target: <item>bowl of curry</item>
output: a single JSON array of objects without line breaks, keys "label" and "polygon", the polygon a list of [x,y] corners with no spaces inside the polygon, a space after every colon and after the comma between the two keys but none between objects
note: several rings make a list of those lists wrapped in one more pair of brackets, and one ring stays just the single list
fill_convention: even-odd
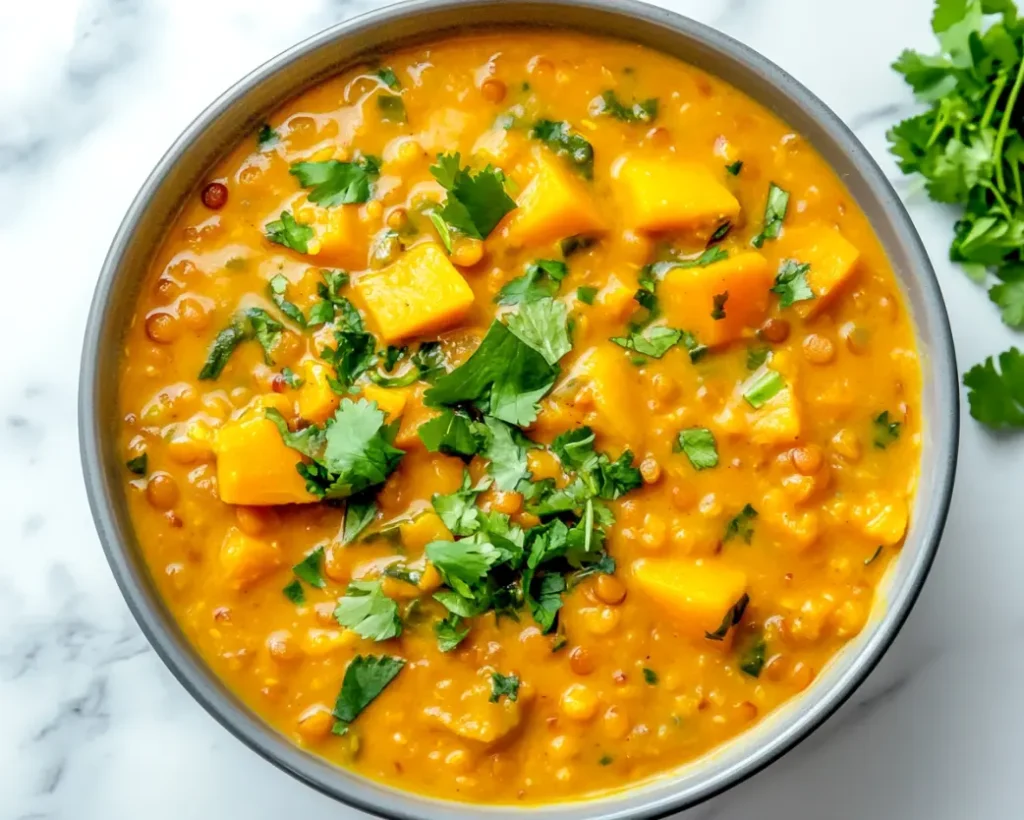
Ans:
[{"label": "bowl of curry", "polygon": [[174,674],[217,719],[263,756],[329,795],[383,817],[487,817],[523,810],[547,818],[650,818],[697,803],[767,765],[819,725],[868,674],[904,622],[934,556],[952,488],[958,427],[955,367],[947,318],[933,273],[913,227],[877,165],[829,110],[767,60],[704,25],[633,2],[485,2],[413,2],[365,15],[312,38],[254,72],[201,114],[162,160],[128,212],[100,278],[84,344],[80,435],[90,500],[110,564],[138,622]]}]

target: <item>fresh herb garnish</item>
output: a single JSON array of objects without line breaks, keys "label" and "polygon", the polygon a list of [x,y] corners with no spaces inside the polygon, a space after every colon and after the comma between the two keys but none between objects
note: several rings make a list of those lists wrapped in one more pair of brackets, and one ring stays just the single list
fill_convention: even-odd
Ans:
[{"label": "fresh herb garnish", "polygon": [[485,415],[484,424],[486,432],[481,455],[488,460],[488,471],[498,488],[507,491],[516,491],[521,483],[530,478],[527,459],[527,450],[535,445],[517,428],[507,424],[500,420]]},{"label": "fresh herb garnish", "polygon": [[604,766],[610,765],[613,761],[613,758],[609,755],[605,754],[598,761],[599,765]]},{"label": "fresh herb garnish", "polygon": [[726,613],[719,627],[713,632],[705,632],[705,638],[716,641],[722,641],[726,636],[730,628],[739,624],[749,602],[749,595],[744,593],[730,609]]},{"label": "fresh herb garnish", "polygon": [[374,520],[378,511],[378,506],[371,490],[351,496],[347,501],[342,529],[342,544],[352,543]]},{"label": "fresh herb garnish", "polygon": [[867,558],[863,561],[864,566],[868,566],[874,562],[881,554],[883,550],[883,545],[879,545],[873,553],[872,555]]},{"label": "fresh herb garnish", "polygon": [[668,350],[680,342],[683,336],[683,331],[664,326],[655,326],[631,332],[627,337],[611,337],[610,341],[628,350],[632,350],[640,354],[657,359],[662,358]]},{"label": "fresh herb garnish", "polygon": [[598,292],[597,288],[589,286],[579,286],[576,291],[577,297],[581,302],[587,305],[593,305]]},{"label": "fresh herb garnish", "polygon": [[308,243],[314,236],[314,230],[308,225],[297,222],[289,211],[285,210],[281,214],[278,220],[269,223],[265,226],[267,239],[273,243],[281,245],[304,254],[308,252]]},{"label": "fresh herb garnish", "polygon": [[988,426],[999,429],[1024,427],[1024,354],[1014,347],[998,355],[999,370],[997,370],[994,357],[988,357],[985,362],[974,366],[964,376],[964,383],[968,388],[968,399],[972,416]]},{"label": "fresh herb garnish", "polygon": [[652,98],[626,105],[620,101],[613,90],[608,90],[592,101],[589,108],[592,116],[606,115],[628,123],[651,123],[656,119],[658,111],[658,98]]},{"label": "fresh herb garnish", "polygon": [[335,348],[324,348],[321,354],[323,360],[335,369],[335,377],[328,377],[328,383],[334,392],[344,396],[351,392],[357,380],[373,366],[377,359],[375,347],[376,340],[372,333],[363,331],[335,330]]},{"label": "fresh herb garnish", "polygon": [[642,671],[645,682],[649,685],[653,686],[658,684],[659,680],[657,673],[652,668],[644,667]]},{"label": "fresh herb garnish", "polygon": [[756,371],[767,361],[771,348],[766,345],[753,345],[747,349],[746,364],[747,369],[751,371]]},{"label": "fresh herb garnish", "polygon": [[288,367],[284,367],[281,372],[281,375],[288,387],[292,389],[298,389],[305,383],[304,379],[295,373]]},{"label": "fresh herb garnish", "polygon": [[311,586],[322,589],[326,586],[326,580],[323,575],[322,568],[324,557],[324,547],[317,547],[300,562],[293,566],[293,572],[297,577]]},{"label": "fresh herb garnish", "polygon": [[744,506],[742,510],[728,522],[722,542],[727,542],[737,537],[750,545],[754,533],[753,522],[757,518],[758,514],[755,508],[748,503]]},{"label": "fresh herb garnish", "polygon": [[774,370],[765,368],[762,372],[753,376],[748,382],[743,392],[743,397],[751,407],[757,410],[786,387],[785,382],[781,374]]},{"label": "fresh herb garnish", "polygon": [[383,594],[380,580],[359,580],[350,582],[343,597],[339,599],[333,615],[339,624],[354,631],[366,640],[382,641],[394,638],[401,634],[402,624],[399,616],[397,603]]},{"label": "fresh herb garnish", "polygon": [[811,265],[786,258],[780,265],[771,291],[779,295],[779,305],[783,308],[789,307],[796,302],[813,299],[815,295],[807,282],[807,275]]},{"label": "fresh herb garnish", "polygon": [[274,146],[279,140],[279,135],[268,123],[264,123],[259,130],[256,137],[259,150],[262,151]]},{"label": "fresh herb garnish", "polygon": [[464,625],[464,621],[462,617],[454,613],[449,613],[446,617],[434,623],[434,630],[440,651],[446,653],[453,650],[468,636],[470,628]]},{"label": "fresh herb garnish", "polygon": [[901,430],[901,423],[890,419],[889,411],[884,411],[873,419],[873,443],[876,448],[880,449],[884,449],[890,444],[895,442],[899,438]]},{"label": "fresh herb garnish", "polygon": [[302,605],[306,602],[304,591],[300,581],[296,579],[285,586],[282,590],[282,592],[288,600],[297,605]]},{"label": "fresh herb garnish", "polygon": [[401,84],[396,74],[392,68],[388,67],[384,67],[374,72],[374,76],[381,80],[387,87],[393,91],[397,91],[401,88]]},{"label": "fresh herb garnish", "polygon": [[291,166],[290,173],[296,177],[303,188],[311,189],[308,195],[309,201],[326,208],[347,204],[363,203],[370,199],[372,182],[379,176],[379,164],[374,158],[366,157],[354,162],[342,162],[338,160],[330,160],[319,162],[301,162]]},{"label": "fresh herb garnish", "polygon": [[143,476],[147,474],[148,460],[148,454],[144,452],[143,453],[126,461],[126,467],[132,474]]},{"label": "fresh herb garnish", "polygon": [[522,303],[519,307],[518,311],[509,315],[507,327],[520,339],[542,355],[549,365],[554,365],[573,348],[569,335],[567,308],[563,303],[547,297],[535,300]]},{"label": "fresh herb garnish", "polygon": [[403,100],[400,96],[393,94],[381,94],[377,96],[377,106],[383,121],[397,123],[404,123],[408,120]]},{"label": "fresh herb garnish", "polygon": [[492,672],[492,692],[489,700],[493,703],[499,702],[500,697],[504,696],[513,702],[517,700],[520,683],[518,676],[514,674],[506,675],[496,672]]},{"label": "fresh herb garnish", "polygon": [[483,441],[480,423],[475,421],[466,414],[446,408],[441,414],[420,425],[417,434],[429,452],[440,452],[469,459],[480,451]]},{"label": "fresh herb garnish", "polygon": [[729,233],[732,227],[732,222],[726,221],[719,226],[711,235],[708,240],[708,245],[712,245],[723,240]]},{"label": "fresh herb garnish", "polygon": [[505,178],[503,173],[489,165],[475,174],[467,167],[461,167],[461,157],[459,153],[438,155],[436,165],[430,167],[431,174],[448,193],[445,203],[436,214],[449,228],[468,236],[485,240],[506,214],[517,206],[505,189]]},{"label": "fresh herb garnish", "polygon": [[739,666],[742,672],[755,678],[759,677],[765,663],[766,649],[766,643],[763,637],[758,637],[747,647],[742,651],[739,661]]},{"label": "fresh herb garnish", "polygon": [[305,316],[300,308],[285,298],[288,284],[288,280],[283,274],[277,274],[268,282],[268,290],[270,298],[283,314],[294,322],[301,328],[305,328],[307,324]]},{"label": "fresh herb garnish", "polygon": [[678,437],[678,448],[685,453],[692,466],[699,471],[717,466],[719,459],[716,442],[713,433],[708,429],[701,426],[682,430]]},{"label": "fresh herb garnish", "polygon": [[725,168],[728,173],[733,176],[738,176],[742,169],[744,164],[743,161],[736,161],[736,162],[726,165]]},{"label": "fresh herb garnish", "polygon": [[565,263],[560,261],[543,259],[532,262],[527,265],[525,274],[510,281],[501,288],[495,299],[496,304],[511,305],[538,300],[547,297],[553,297],[557,292],[560,282],[568,275],[568,269]]},{"label": "fresh herb garnish", "polygon": [[265,410],[266,417],[276,424],[285,444],[310,459],[311,463],[299,463],[296,468],[305,479],[307,490],[321,499],[343,499],[384,482],[397,466],[405,452],[391,445],[398,425],[385,425],[383,412],[374,403],[361,399],[356,402],[342,398],[339,408],[323,427],[311,425],[297,432],[291,432],[283,416],[271,407]]},{"label": "fresh herb garnish", "polygon": [[243,342],[253,339],[257,340],[263,349],[265,362],[272,364],[271,352],[285,327],[261,308],[251,307],[234,317],[229,325],[218,333],[208,352],[206,361],[198,376],[199,380],[215,380],[220,376],[232,354]]},{"label": "fresh herb garnish", "polygon": [[355,657],[347,666],[340,693],[334,707],[333,714],[340,724],[335,726],[334,734],[343,734],[360,713],[375,700],[399,673],[406,664],[405,660],[398,657],[361,655]]},{"label": "fresh herb garnish", "polygon": [[555,153],[567,159],[584,178],[591,179],[593,175],[594,153],[592,145],[582,136],[572,130],[567,122],[543,119],[536,122],[530,132],[530,137],[543,143]]},{"label": "fresh herb garnish", "polygon": [[788,206],[789,193],[773,182],[769,186],[764,215],[762,231],[751,241],[754,247],[761,248],[766,240],[779,237]]}]

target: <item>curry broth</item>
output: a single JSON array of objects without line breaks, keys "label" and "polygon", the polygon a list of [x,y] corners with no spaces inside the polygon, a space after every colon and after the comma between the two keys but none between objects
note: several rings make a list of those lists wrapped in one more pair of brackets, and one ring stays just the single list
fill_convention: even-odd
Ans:
[{"label": "curry broth", "polygon": [[[269,121],[273,134],[248,137],[208,175],[226,187],[227,201],[213,210],[197,194],[186,204],[152,265],[125,343],[120,385],[121,441],[126,460],[146,453],[145,475],[126,474],[130,509],[143,552],[166,601],[204,660],[262,717],[296,742],[374,779],[431,795],[469,801],[523,803],[569,799],[628,785],[707,753],[807,687],[830,658],[865,625],[879,581],[901,545],[916,483],[920,450],[920,375],[912,325],[888,262],[866,219],[832,171],[800,136],[740,92],[689,65],[639,46],[576,34],[518,31],[452,39],[400,52],[327,81],[284,105]],[[376,643],[338,625],[332,610],[352,578],[376,578],[396,557],[415,564],[428,540],[447,537],[430,511],[432,493],[454,493],[462,482],[464,461],[417,445],[415,422],[425,420],[422,384],[407,388],[398,444],[407,454],[378,494],[379,514],[368,532],[405,519],[399,534],[341,545],[342,508],[320,503],[267,506],[222,503],[218,483],[218,433],[264,397],[295,426],[302,388],[288,385],[283,368],[309,381],[310,365],[331,341],[331,329],[302,330],[282,317],[267,293],[270,279],[287,278],[287,299],[306,313],[317,303],[322,270],[384,268],[438,236],[423,210],[446,196],[429,171],[438,154],[460,151],[464,163],[502,168],[512,198],[520,197],[545,162],[573,174],[567,160],[528,135],[532,122],[567,121],[593,146],[593,180],[575,179],[604,224],[598,241],[571,254],[556,296],[569,308],[573,345],[529,435],[542,444],[585,423],[595,428],[597,449],[615,458],[629,447],[644,484],[607,504],[615,519],[606,536],[615,574],[593,574],[565,592],[557,627],[545,635],[525,607],[514,617],[477,616],[457,649],[441,653],[432,624],[446,613],[424,588],[387,578],[382,591],[402,604],[402,636]],[[769,182],[791,195],[780,235],[759,248],[772,273],[801,250],[793,244],[801,229],[836,231],[860,253],[854,270],[812,315],[802,315],[811,300],[783,307],[773,293],[760,323],[693,362],[680,344],[659,359],[622,349],[608,340],[626,335],[644,265],[707,248],[710,228],[639,231],[621,197],[623,156],[667,164],[681,157],[706,167],[741,205],[730,231],[716,246],[736,258],[761,229]],[[405,341],[441,338],[450,369],[468,359],[496,315],[497,291],[537,259],[563,259],[557,237],[524,243],[508,236],[515,211],[483,243],[457,237],[450,257],[475,297],[459,322]],[[636,580],[637,561],[716,566],[742,575],[749,600],[739,622],[717,641]],[[366,203],[316,208],[289,170],[293,163],[378,156],[381,170]],[[341,736],[332,734],[332,710],[350,660],[369,654],[404,658],[407,665]],[[198,380],[213,340],[240,308],[260,306],[284,324],[268,359],[255,341],[238,345],[218,379]],[[799,422],[796,436],[763,431],[736,393],[761,366],[783,373]],[[316,230],[306,254],[266,241],[265,227],[287,209]],[[620,101],[659,100],[653,121],[627,122],[592,111],[594,100],[612,88]],[[323,544],[325,588],[302,584],[304,605],[281,594],[298,562]],[[718,466],[697,470],[676,442],[681,429],[710,428],[718,453]],[[490,488],[479,497],[479,508],[505,512],[524,527],[535,523],[519,494]],[[564,479],[557,459],[543,449],[528,452],[532,477]],[[519,676],[518,698],[491,703],[492,671]],[[378,97],[400,94],[406,122],[385,121]],[[235,536],[263,552],[227,556],[225,542]],[[341,289],[379,333],[358,288]],[[752,676],[749,652],[763,639],[763,663]],[[488,475],[479,455],[467,465],[474,483]],[[401,87],[391,91],[377,71],[391,68]],[[758,513],[726,535],[747,504]]]}]

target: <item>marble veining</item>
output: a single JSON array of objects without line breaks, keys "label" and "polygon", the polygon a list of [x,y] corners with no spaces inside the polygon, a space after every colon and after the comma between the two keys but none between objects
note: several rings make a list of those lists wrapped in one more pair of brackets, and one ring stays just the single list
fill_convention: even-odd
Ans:
[{"label": "marble veining", "polygon": [[[0,820],[246,818],[250,819],[358,817],[279,772],[239,744],[197,706],[155,657],[120,598],[95,537],[79,469],[75,404],[80,346],[91,289],[110,240],[137,188],[159,156],[198,111],[235,80],[291,43],[380,3],[360,0],[53,0],[46,4],[4,3],[0,23],[0,250],[6,354],[0,365],[0,531],[4,531],[0,591]],[[1006,818],[1022,816],[1020,681],[1024,673],[1024,598],[1020,594],[1024,549],[1016,517],[1024,475],[1024,438],[993,437],[967,419],[963,428],[957,489],[942,547],[928,584],[901,635],[877,670],[843,708],[796,751],[737,788],[684,815],[692,820],[814,820]],[[1014,342],[982,292],[945,259],[954,213],[928,202],[886,156],[884,134],[889,124],[915,110],[908,92],[887,66],[904,46],[930,48],[930,0],[863,0],[855,5],[816,0],[662,0],[663,5],[720,28],[779,63],[831,106],[854,130],[896,184],[934,260],[952,319],[961,369]]]}]

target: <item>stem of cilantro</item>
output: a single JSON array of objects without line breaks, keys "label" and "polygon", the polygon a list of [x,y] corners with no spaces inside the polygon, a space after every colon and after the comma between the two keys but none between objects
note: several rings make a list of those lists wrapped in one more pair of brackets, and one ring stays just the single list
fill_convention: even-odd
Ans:
[{"label": "stem of cilantro", "polygon": [[1024,60],[1022,60],[1018,68],[1017,75],[1001,120],[994,150],[994,154],[997,159],[996,169],[997,173],[997,185],[1001,190],[1005,190],[1005,184],[1002,155],[1002,149],[1020,90],[1024,79]]},{"label": "stem of cilantro", "polygon": [[988,126],[995,111],[995,108],[1008,80],[1008,74],[1003,70],[998,76],[994,83],[985,111],[979,125],[979,130],[983,130]]}]

